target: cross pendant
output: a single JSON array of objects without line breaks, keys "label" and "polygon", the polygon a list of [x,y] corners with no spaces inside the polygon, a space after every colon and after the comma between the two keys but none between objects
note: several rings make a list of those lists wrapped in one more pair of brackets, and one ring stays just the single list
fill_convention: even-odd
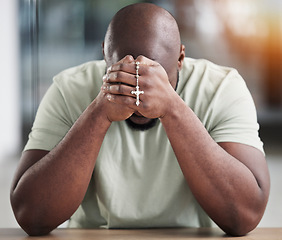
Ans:
[{"label": "cross pendant", "polygon": [[138,107],[140,103],[139,99],[139,96],[140,94],[144,94],[144,91],[139,91],[139,86],[137,85],[136,87],[136,91],[131,91],[131,93],[136,95],[136,104]]}]

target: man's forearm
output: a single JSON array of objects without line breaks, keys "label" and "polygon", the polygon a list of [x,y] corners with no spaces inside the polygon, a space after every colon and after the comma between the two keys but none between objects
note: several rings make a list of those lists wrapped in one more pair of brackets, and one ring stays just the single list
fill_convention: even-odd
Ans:
[{"label": "man's forearm", "polygon": [[[258,222],[266,204],[267,194],[259,186],[256,178],[253,173],[249,168],[218,145],[210,136],[202,124],[192,111],[180,98],[172,102],[176,103],[172,108],[171,112],[161,119],[177,158],[180,166],[190,188],[197,200],[210,217],[224,230],[229,233],[238,234],[244,234],[244,230],[254,227]],[[239,226],[246,225],[245,229]]]},{"label": "man's forearm", "polygon": [[[22,168],[27,169],[23,174],[16,176],[13,188],[11,192],[11,201],[16,216],[20,224],[32,234],[42,234],[49,232],[70,217],[80,204],[84,196],[88,186],[103,139],[111,123],[100,114],[94,101],[85,111],[76,122],[60,143],[50,152],[38,161]],[[23,154],[23,158],[28,158],[29,150]],[[32,160],[26,159],[21,159],[26,162]]]}]

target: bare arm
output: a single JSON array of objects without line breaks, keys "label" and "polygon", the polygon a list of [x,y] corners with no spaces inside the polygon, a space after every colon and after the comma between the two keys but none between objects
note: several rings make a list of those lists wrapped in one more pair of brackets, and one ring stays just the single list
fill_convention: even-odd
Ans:
[{"label": "bare arm", "polygon": [[255,228],[261,219],[265,209],[269,193],[269,175],[265,159],[262,153],[258,150],[252,147],[246,145],[235,143],[224,143],[216,144],[204,128],[201,123],[191,110],[180,100],[175,99],[176,106],[171,107],[172,111],[161,119],[171,143],[183,173],[192,192],[200,204],[210,217],[227,233],[234,235],[243,235]]},{"label": "bare arm", "polygon": [[105,135],[112,121],[116,121],[123,120],[129,117],[134,111],[130,108],[109,102],[106,98],[106,94],[101,92],[98,96],[81,115],[61,142],[51,152],[36,150],[31,150],[23,153],[18,169],[15,175],[11,190],[11,203],[17,220],[24,230],[30,235],[40,235],[47,234],[59,225],[70,218],[79,206],[83,199],[90,181],[98,154]]},{"label": "bare arm", "polygon": [[18,170],[15,177],[11,193],[11,201],[15,215],[19,223],[26,232],[31,235],[46,234],[68,219],[74,212],[82,201],[88,186],[99,150],[105,134],[110,124],[101,117],[96,118],[91,105],[78,120],[60,144],[50,152],[35,150],[27,151],[23,153]]}]

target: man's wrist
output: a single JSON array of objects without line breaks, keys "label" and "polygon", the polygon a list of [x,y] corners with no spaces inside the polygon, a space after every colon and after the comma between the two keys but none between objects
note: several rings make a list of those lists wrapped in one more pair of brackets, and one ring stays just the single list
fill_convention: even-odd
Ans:
[{"label": "man's wrist", "polygon": [[170,100],[169,99],[168,104],[164,104],[166,105],[166,112],[165,110],[164,115],[159,118],[162,122],[167,120],[171,118],[174,119],[175,119],[176,116],[181,115],[181,110],[178,110],[183,107],[185,106],[183,105],[187,106],[186,105],[177,93],[175,92],[176,93],[170,96],[172,96]]},{"label": "man's wrist", "polygon": [[107,130],[110,126],[112,122],[108,117],[106,113],[103,109],[103,106],[97,102],[97,99],[96,99],[89,105],[88,110],[90,111],[91,119],[96,124],[102,129],[106,129]]}]

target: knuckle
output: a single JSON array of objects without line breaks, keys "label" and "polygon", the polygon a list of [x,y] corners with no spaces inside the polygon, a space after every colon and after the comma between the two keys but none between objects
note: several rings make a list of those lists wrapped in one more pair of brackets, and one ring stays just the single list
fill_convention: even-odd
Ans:
[{"label": "knuckle", "polygon": [[123,93],[123,89],[121,85],[117,85],[116,89],[117,87],[117,92],[121,94]]},{"label": "knuckle", "polygon": [[145,113],[146,115],[149,114],[151,112],[147,102],[143,101],[141,102],[142,112]]},{"label": "knuckle", "polygon": [[105,78],[105,82],[109,82],[111,79],[112,74],[110,73],[108,73]]},{"label": "knuckle", "polygon": [[149,85],[148,80],[144,80],[144,78],[142,81],[142,78],[139,78],[139,85],[141,90],[147,89]]},{"label": "knuckle", "polygon": [[121,72],[116,72],[115,75],[115,79],[120,79],[122,77],[121,74],[122,76]]},{"label": "knuckle", "polygon": [[154,74],[155,73],[155,69],[152,67],[148,67],[146,68],[147,74]]},{"label": "knuckle", "polygon": [[134,58],[130,55],[126,55],[124,59],[126,61],[130,62],[134,60]]},{"label": "knuckle", "polygon": [[123,62],[118,65],[118,69],[119,71],[124,69],[124,63]]},{"label": "knuckle", "polygon": [[128,67],[128,62],[121,62],[118,66],[117,71],[126,71]]},{"label": "knuckle", "polygon": [[142,70],[141,71],[142,75],[149,75],[153,74],[152,68],[147,65],[142,65]]},{"label": "knuckle", "polygon": [[144,101],[143,104],[143,109],[146,110],[150,109],[150,103],[146,101]]},{"label": "knuckle", "polygon": [[143,55],[139,55],[136,59],[136,61],[137,61],[141,62],[145,60],[145,57]]},{"label": "knuckle", "polygon": [[123,100],[124,104],[127,105],[132,105],[132,101],[133,102],[131,98],[129,97],[124,97]]},{"label": "knuckle", "polygon": [[110,94],[106,94],[105,97],[106,97],[108,101],[113,101],[114,100],[114,96]]}]

